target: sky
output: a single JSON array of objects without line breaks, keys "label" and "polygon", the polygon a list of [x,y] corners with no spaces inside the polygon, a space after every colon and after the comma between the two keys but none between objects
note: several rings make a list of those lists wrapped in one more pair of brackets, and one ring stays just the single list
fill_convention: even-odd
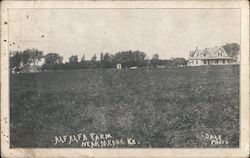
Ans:
[{"label": "sky", "polygon": [[29,48],[36,48],[44,51],[44,54],[51,53],[57,53],[64,57],[65,63],[71,55],[78,55],[79,59],[84,54],[86,59],[90,59],[95,54],[99,57],[101,52],[114,54],[119,51],[134,50],[139,50],[145,52],[150,59],[155,52],[159,54],[160,59],[168,59],[172,57],[181,57],[188,58],[189,52],[197,47],[203,49],[207,47],[221,46],[227,43],[235,42],[240,44],[240,9],[9,9],[9,41],[10,43],[9,50],[23,50]]}]

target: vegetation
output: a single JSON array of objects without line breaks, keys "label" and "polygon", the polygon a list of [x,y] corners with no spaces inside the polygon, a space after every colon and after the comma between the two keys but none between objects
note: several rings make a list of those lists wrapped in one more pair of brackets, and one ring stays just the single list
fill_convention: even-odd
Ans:
[{"label": "vegetation", "polygon": [[170,60],[166,60],[154,59],[154,57],[150,60],[151,59],[146,59],[146,55],[144,52],[138,51],[121,51],[123,52],[119,52],[114,55],[109,53],[101,53],[100,56],[100,60],[97,60],[97,56],[94,54],[91,60],[85,60],[85,56],[83,55],[80,62],[78,62],[78,56],[74,55],[69,58],[69,62],[67,62],[64,64],[58,64],[50,65],[50,67],[46,66],[46,64],[43,65],[44,69],[48,69],[52,70],[55,69],[59,70],[59,69],[63,70],[72,69],[83,69],[104,68],[115,68],[117,64],[122,64],[123,69],[124,68],[129,68],[134,66],[139,67],[148,67],[167,66],[171,66],[186,65],[187,61],[183,58],[174,58]]},{"label": "vegetation", "polygon": [[[69,62],[63,63],[63,57],[56,53],[49,53],[43,56],[43,52],[36,49],[28,49],[23,51],[17,51],[11,52],[10,59],[10,69],[21,67],[19,66],[24,65],[37,64],[43,57],[45,61],[41,68],[44,70],[59,70],[78,69],[82,69],[105,68],[115,68],[117,64],[122,64],[122,68],[127,68],[135,66],[138,67],[156,67],[161,66],[170,67],[183,65],[187,65],[187,60],[184,58],[172,58],[169,60],[164,59],[160,59],[159,54],[154,54],[150,60],[145,53],[139,50],[135,51],[124,51],[118,52],[114,54],[110,54],[109,52],[103,53],[103,51],[100,55],[99,61],[95,53],[90,60],[85,60],[85,55],[81,56],[80,62],[77,55],[73,55],[69,57]],[[239,44],[235,43],[224,44],[223,47],[227,53],[237,61],[238,56],[240,49]]]},{"label": "vegetation", "polygon": [[239,53],[240,49],[240,45],[236,43],[228,43],[225,45],[223,45],[224,50],[227,52],[230,57],[234,57],[235,61],[237,61],[237,58],[239,57],[237,57]]},{"label": "vegetation", "polygon": [[[114,55],[109,53],[100,53],[100,60],[96,60],[98,59],[95,53],[91,59],[92,60],[85,60],[85,55],[82,56],[80,62],[77,55],[73,55],[69,57],[69,62],[63,63],[63,57],[56,53],[49,53],[43,56],[42,57],[42,52],[35,49],[29,50],[29,49],[22,52],[13,52],[10,57],[11,65],[10,64],[11,69],[15,67],[20,67],[21,64],[28,65],[32,63],[36,63],[42,59],[40,58],[44,58],[44,63],[42,66],[42,70],[57,70],[78,69],[82,69],[105,68],[115,68],[117,64],[122,64],[122,68],[128,68],[133,66],[140,67],[155,67],[164,65],[165,66],[171,66],[186,65],[187,61],[183,58],[174,58],[170,60],[163,60],[159,59],[159,55],[155,54],[152,59],[147,59],[146,53],[139,51],[124,51],[115,53]],[[38,51],[41,54],[37,54]],[[26,55],[28,51],[28,56]]]},{"label": "vegetation", "polygon": [[14,51],[10,52],[10,68],[19,67],[22,65],[28,65],[32,64],[37,65],[40,60],[42,59],[43,55],[43,51],[42,51],[35,49],[27,49],[23,51]]},{"label": "vegetation", "polygon": [[69,63],[74,63],[72,64],[78,63],[78,56],[76,55],[72,55],[69,59]]},{"label": "vegetation", "polygon": [[[54,137],[59,135],[83,133],[88,134],[93,133],[109,133],[116,138],[125,138],[133,136],[141,144],[137,144],[133,147],[169,147],[173,148],[184,147],[239,147],[239,66],[234,65],[201,67],[179,67],[179,65],[186,65],[187,61],[183,58],[172,58],[168,60],[161,60],[158,54],[154,54],[150,60],[144,52],[138,51],[124,51],[111,54],[109,52],[101,53],[99,60],[95,53],[90,60],[86,60],[84,54],[80,57],[73,55],[69,57],[69,62],[63,63],[63,57],[56,53],[49,53],[43,56],[43,52],[36,49],[29,49],[22,51],[10,52],[10,68],[17,68],[23,65],[37,64],[44,57],[43,70],[62,70],[60,71],[19,74],[10,74],[10,141],[11,147],[54,147]],[[202,139],[202,133],[208,133],[212,135],[221,135],[223,139],[228,141],[228,144],[212,145],[209,140]],[[238,44],[225,44],[224,48],[228,54],[236,59],[240,49]],[[59,147],[80,147],[79,144],[61,144]],[[123,70],[115,70],[117,63],[122,64]],[[127,69],[134,66],[139,67],[139,69],[131,71]],[[71,71],[63,71],[70,69],[82,69]],[[166,69],[155,69],[161,66]]]},{"label": "vegetation", "polygon": [[[21,74],[11,74],[10,79],[10,141],[11,147],[81,147],[75,143],[69,144],[67,143],[60,146],[54,146],[54,136],[59,135],[83,133],[87,134],[92,133],[109,133],[114,137],[118,139],[132,136],[141,143],[133,147],[168,147],[173,148],[186,147],[239,147],[239,66],[226,66],[194,67],[177,67],[162,69],[149,69],[143,68],[131,71],[127,69],[118,70],[114,69],[104,69],[100,70],[96,69],[67,71],[61,71]],[[202,133],[209,133],[215,135],[221,135],[222,139],[227,140],[230,144],[215,145],[211,145],[210,141],[206,140],[201,137]]]}]

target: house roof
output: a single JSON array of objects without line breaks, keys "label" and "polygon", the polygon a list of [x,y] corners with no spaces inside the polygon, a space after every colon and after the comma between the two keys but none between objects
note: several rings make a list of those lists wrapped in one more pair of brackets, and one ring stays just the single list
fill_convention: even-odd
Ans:
[{"label": "house roof", "polygon": [[[228,58],[228,59],[232,57],[229,57],[227,53],[223,48],[224,47],[220,47],[216,46],[217,47],[211,47],[203,49],[205,50],[199,49],[196,48],[196,50],[191,52],[190,53],[190,58],[200,58],[204,59],[207,58],[205,59],[211,58],[209,59],[216,58],[226,58],[224,59]],[[226,54],[222,56],[224,57],[218,56],[217,52],[219,51],[217,50],[223,50],[221,51],[225,53]],[[200,56],[201,54],[205,54],[204,53],[209,55],[207,56]],[[196,57],[195,54],[197,53],[199,56]]]},{"label": "house roof", "polygon": [[192,56],[196,53],[194,51],[190,51],[190,57],[194,57]]},{"label": "house roof", "polygon": [[203,51],[204,50],[198,49],[195,51],[199,54],[201,54]]},{"label": "house roof", "polygon": [[210,59],[233,59],[233,57],[204,57],[202,58],[191,58],[188,60],[197,60]]},{"label": "house roof", "polygon": [[204,51],[200,49],[196,49],[196,50],[191,52],[190,55],[190,57],[193,57],[195,53],[196,53],[200,54]]},{"label": "house roof", "polygon": [[222,48],[224,47],[211,47],[209,48],[205,48],[205,52],[206,51],[211,55],[209,56],[213,57],[217,56],[217,51],[221,49],[222,51],[226,53],[227,57],[228,55],[224,49]]},{"label": "house roof", "polygon": [[212,47],[204,49],[206,50],[210,53],[214,53],[219,50],[219,47]]}]

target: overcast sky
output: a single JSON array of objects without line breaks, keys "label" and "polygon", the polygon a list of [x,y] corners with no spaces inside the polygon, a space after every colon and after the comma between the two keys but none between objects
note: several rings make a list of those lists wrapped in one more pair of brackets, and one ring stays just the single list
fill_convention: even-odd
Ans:
[{"label": "overcast sky", "polygon": [[68,61],[68,57],[76,54],[80,57],[84,54],[87,59],[91,58],[95,53],[99,57],[100,52],[108,52],[113,53],[125,50],[139,50],[144,51],[150,59],[154,53],[158,53],[161,59],[168,59],[171,57],[188,57],[189,51],[195,49],[196,45],[200,48],[220,46],[226,43],[235,42],[240,43],[240,9],[9,9],[9,40],[16,44],[9,46],[10,50],[23,50],[27,48],[37,48],[44,51],[45,54],[51,52],[60,54],[64,57],[64,61]]}]

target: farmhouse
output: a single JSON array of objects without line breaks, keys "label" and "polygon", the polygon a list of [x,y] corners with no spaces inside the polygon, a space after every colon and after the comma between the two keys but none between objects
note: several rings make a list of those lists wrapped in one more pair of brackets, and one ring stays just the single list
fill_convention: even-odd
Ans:
[{"label": "farmhouse", "polygon": [[190,51],[188,63],[188,66],[193,66],[210,65],[225,65],[234,64],[234,58],[229,56],[223,48],[224,47],[216,47],[218,46],[211,48],[205,48],[204,50],[196,48],[194,51]]}]

